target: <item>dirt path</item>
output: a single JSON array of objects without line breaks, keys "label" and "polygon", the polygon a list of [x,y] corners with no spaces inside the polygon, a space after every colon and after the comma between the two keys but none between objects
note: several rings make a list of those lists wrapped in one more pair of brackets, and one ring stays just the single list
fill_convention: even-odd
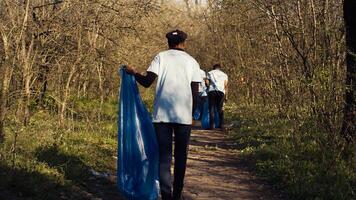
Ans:
[{"label": "dirt path", "polygon": [[[225,133],[217,131],[193,130],[192,132],[187,169],[185,189],[184,193],[187,200],[256,200],[265,199],[272,200],[283,199],[277,195],[264,182],[259,180],[248,172],[246,165],[239,157],[239,152],[236,147],[237,145],[233,141],[229,140]],[[70,188],[68,188],[68,192],[63,191],[58,195],[57,199],[64,199],[75,200],[79,199],[88,200],[123,200],[116,187],[116,180],[115,171],[112,171],[110,176],[105,178],[93,176],[84,182]],[[20,196],[15,191],[11,192],[6,190],[2,191],[0,187],[0,199],[22,200],[33,199]],[[116,166],[116,161],[114,158],[112,165]]]},{"label": "dirt path", "polygon": [[239,152],[233,147],[237,145],[233,141],[229,140],[223,132],[217,131],[195,130],[192,132],[186,177],[185,192],[188,199],[201,200],[249,200],[266,199],[270,200],[275,199],[281,199],[266,185],[248,172],[244,164],[239,157]]},{"label": "dirt path", "polygon": [[[246,164],[239,157],[239,152],[236,147],[237,145],[233,141],[229,140],[225,133],[219,131],[195,130],[192,131],[187,170],[185,182],[184,195],[187,200],[260,200],[264,199],[269,200],[278,200],[283,199],[266,184],[251,174],[246,168]],[[124,200],[116,190],[116,177],[111,177],[110,180],[99,179],[95,179],[85,184],[86,191],[78,194],[84,199],[97,200]]]}]

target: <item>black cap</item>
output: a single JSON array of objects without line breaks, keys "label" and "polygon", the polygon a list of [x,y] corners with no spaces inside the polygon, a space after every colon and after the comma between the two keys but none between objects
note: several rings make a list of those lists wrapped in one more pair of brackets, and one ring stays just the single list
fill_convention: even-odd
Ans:
[{"label": "black cap", "polygon": [[169,47],[174,47],[181,43],[182,43],[187,39],[188,35],[184,32],[180,30],[177,29],[177,30],[172,31],[167,33],[166,35],[166,39],[167,37]]}]

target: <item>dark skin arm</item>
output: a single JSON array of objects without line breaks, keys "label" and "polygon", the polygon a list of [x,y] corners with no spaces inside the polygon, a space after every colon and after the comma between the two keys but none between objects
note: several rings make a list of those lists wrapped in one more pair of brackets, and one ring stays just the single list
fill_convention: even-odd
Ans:
[{"label": "dark skin arm", "polygon": [[155,73],[151,72],[147,72],[146,75],[143,75],[139,73],[134,74],[135,77],[137,82],[142,85],[142,86],[146,88],[150,87],[155,80],[157,76]]},{"label": "dark skin arm", "polygon": [[228,81],[225,81],[224,85],[225,89],[225,101],[229,100],[228,99]]},{"label": "dark skin arm", "polygon": [[136,71],[136,69],[132,67],[128,66],[126,68],[126,72],[129,74],[134,75],[137,82],[141,85],[146,88],[150,87],[157,77],[157,75],[156,74],[152,72],[148,72],[144,75]]},{"label": "dark skin arm", "polygon": [[193,105],[197,105],[194,103],[196,103],[199,96],[199,82],[191,82],[191,87],[193,99]]}]

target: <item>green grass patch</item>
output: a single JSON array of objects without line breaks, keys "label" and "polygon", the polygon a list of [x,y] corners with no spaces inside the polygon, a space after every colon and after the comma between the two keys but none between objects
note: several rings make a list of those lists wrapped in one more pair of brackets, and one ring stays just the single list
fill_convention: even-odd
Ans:
[{"label": "green grass patch", "polygon": [[276,185],[286,192],[288,199],[308,199],[312,200],[321,199],[355,199],[356,174],[355,173],[355,146],[351,145],[343,145],[342,140],[334,133],[329,133],[321,130],[317,125],[319,122],[311,117],[300,120],[289,120],[283,117],[277,112],[270,108],[257,106],[240,106],[233,105],[227,108],[226,113],[228,121],[234,122],[234,128],[230,135],[238,142],[241,154],[243,158],[252,163],[253,168],[259,176],[264,178]]},{"label": "green grass patch", "polygon": [[[100,121],[90,119],[88,122],[85,118],[73,120],[67,119],[64,126],[59,126],[57,116],[50,112],[43,110],[33,113],[30,124],[25,127],[15,123],[6,127],[6,141],[0,145],[0,191],[7,191],[13,196],[9,199],[64,199],[81,199],[83,195],[80,191],[84,191],[87,189],[83,185],[91,176],[89,169],[93,169],[100,172],[108,172],[115,173],[116,169],[116,161],[114,157],[117,153],[117,138],[116,115],[115,117],[116,109],[112,107],[103,112],[107,116]],[[86,103],[80,106],[86,107]]]}]

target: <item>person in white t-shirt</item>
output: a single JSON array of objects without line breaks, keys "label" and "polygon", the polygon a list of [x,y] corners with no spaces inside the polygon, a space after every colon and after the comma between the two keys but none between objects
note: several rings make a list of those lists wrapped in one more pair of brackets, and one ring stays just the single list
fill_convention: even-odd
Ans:
[{"label": "person in white t-shirt", "polygon": [[[193,100],[195,101],[198,96],[199,84],[202,80],[200,73],[200,67],[197,61],[185,51],[185,42],[188,35],[179,29],[166,34],[169,46],[169,50],[163,51],[156,55],[148,69],[145,75],[137,72],[134,68],[130,67],[125,68],[128,73],[134,75],[138,83],[148,88],[157,78],[156,92],[154,102],[153,121],[156,132],[159,145],[159,174],[161,194],[162,200],[181,200],[186,166],[188,147],[191,129]],[[170,168],[171,168],[173,131],[175,144],[174,155],[174,170],[173,193],[172,190],[172,184]]]},{"label": "person in white t-shirt", "polygon": [[212,71],[208,72],[209,85],[208,94],[209,103],[210,123],[210,129],[214,129],[215,110],[216,109],[220,119],[219,122],[220,122],[215,128],[223,128],[224,117],[223,110],[224,99],[226,102],[227,98],[227,90],[228,78],[227,74],[221,71],[221,65],[219,64],[215,64]]},{"label": "person in white t-shirt", "polygon": [[207,74],[204,70],[200,69],[200,73],[202,80],[202,82],[200,82],[199,87],[199,95],[203,97],[206,97],[207,95],[207,87],[208,83],[207,81],[208,79]]},{"label": "person in white t-shirt", "polygon": [[[204,112],[203,111],[204,102],[207,101],[208,95],[208,90],[207,92],[208,86],[208,81],[207,74],[204,70],[200,69],[200,73],[202,80],[203,81],[199,83],[199,97],[197,98],[196,105],[194,105],[194,109],[193,110],[199,109],[200,113]],[[199,118],[201,118],[202,115],[200,114]],[[194,119],[197,120],[199,119]],[[194,116],[194,113],[193,114]]]}]

